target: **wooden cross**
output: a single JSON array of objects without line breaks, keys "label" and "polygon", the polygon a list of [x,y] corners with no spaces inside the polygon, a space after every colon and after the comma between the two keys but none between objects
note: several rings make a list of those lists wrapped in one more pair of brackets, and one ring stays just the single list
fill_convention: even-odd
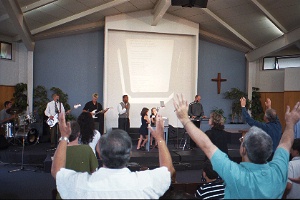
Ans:
[{"label": "wooden cross", "polygon": [[215,81],[217,82],[217,86],[218,94],[220,94],[221,86],[221,82],[227,81],[227,79],[221,79],[221,73],[218,73],[218,77],[210,80]]}]

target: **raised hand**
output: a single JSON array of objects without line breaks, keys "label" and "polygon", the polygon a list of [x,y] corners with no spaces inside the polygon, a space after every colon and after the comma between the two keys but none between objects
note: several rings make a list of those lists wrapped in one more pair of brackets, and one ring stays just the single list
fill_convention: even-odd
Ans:
[{"label": "raised hand", "polygon": [[188,103],[184,98],[182,94],[179,96],[178,94],[176,95],[177,99],[173,98],[173,103],[176,113],[177,117],[181,122],[182,123],[184,124],[184,121],[189,120],[188,113]]},{"label": "raised hand", "polygon": [[69,136],[71,133],[71,131],[70,122],[66,123],[65,117],[65,113],[61,112],[63,113],[59,113],[59,127],[61,135],[61,137],[65,137],[69,138]]},{"label": "raised hand", "polygon": [[154,130],[151,126],[149,127],[150,131],[154,138],[158,141],[164,138],[164,123],[161,115],[157,115],[156,120],[156,129]]},{"label": "raised hand", "polygon": [[270,98],[267,98],[265,104],[266,108],[269,109],[271,108],[271,102]]},{"label": "raised hand", "polygon": [[246,99],[247,98],[244,97],[240,98],[240,101],[241,107],[245,107],[246,105]]},{"label": "raised hand", "polygon": [[293,109],[290,112],[290,108],[291,107],[287,106],[287,110],[285,114],[285,117],[286,125],[291,125],[293,128],[295,124],[299,121],[300,117],[300,102],[297,102]]}]

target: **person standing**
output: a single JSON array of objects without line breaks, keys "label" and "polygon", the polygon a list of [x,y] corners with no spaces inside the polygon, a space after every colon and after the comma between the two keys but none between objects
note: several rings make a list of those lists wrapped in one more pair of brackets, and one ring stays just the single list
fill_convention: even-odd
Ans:
[{"label": "person standing", "polygon": [[295,125],[294,129],[295,139],[298,138],[300,138],[300,121]]},{"label": "person standing", "polygon": [[57,145],[58,141],[58,139],[60,136],[59,130],[57,122],[58,122],[58,113],[63,112],[64,114],[65,110],[63,105],[60,101],[59,103],[59,95],[55,93],[55,94],[52,95],[53,100],[47,104],[47,106],[44,112],[44,113],[48,118],[48,120],[53,120],[54,125],[55,124],[53,127],[49,127],[50,129],[50,135],[51,145],[51,149],[55,149]]},{"label": "person standing", "polygon": [[148,139],[148,125],[150,124],[150,120],[148,116],[148,113],[149,109],[145,107],[144,107],[141,112],[141,123],[142,123],[139,130],[140,137],[139,137],[137,146],[137,150],[145,150],[145,144],[147,143]]},{"label": "person standing", "polygon": [[92,117],[90,113],[87,112],[83,112],[78,116],[77,121],[80,126],[80,134],[79,139],[80,143],[84,144],[88,144],[92,149],[96,156],[96,151],[97,153],[97,154],[100,158],[100,152],[99,141],[101,137],[101,135],[98,130],[96,130],[94,126],[94,122]]},{"label": "person standing", "polygon": [[104,132],[104,114],[108,109],[103,110],[103,109],[102,105],[98,102],[97,103],[98,98],[98,94],[97,93],[93,93],[92,96],[92,101],[87,102],[84,107],[83,110],[83,112],[90,112],[92,115],[94,121],[95,129],[99,131],[102,135]]},{"label": "person standing", "polygon": [[264,121],[266,122],[261,122],[257,121],[250,117],[250,116],[246,109],[246,100],[244,97],[240,99],[240,101],[242,109],[242,113],[243,117],[247,123],[251,126],[255,126],[260,128],[266,132],[272,139],[273,143],[273,152],[271,156],[269,157],[268,161],[272,160],[272,158],[276,149],[279,144],[282,134],[282,127],[275,110],[271,108],[271,101],[268,97],[265,103],[266,107],[265,115],[264,116]]},{"label": "person standing", "polygon": [[[189,104],[188,110],[188,114],[190,118],[195,125],[196,127],[200,128],[201,118],[202,117],[204,116],[204,112],[202,104],[200,103],[201,97],[200,95],[196,95],[195,98],[195,100]],[[192,140],[190,140],[190,149],[192,149],[196,147],[196,145],[194,141]]]},{"label": "person standing", "polygon": [[[292,160],[289,162],[288,175],[289,178],[296,178],[300,177],[300,138],[296,138],[298,139],[295,139],[290,152],[292,157]],[[287,181],[286,189],[284,194],[284,198],[289,199],[296,199],[300,198],[300,184],[294,183],[290,180]]]},{"label": "person standing", "polygon": [[123,95],[123,100],[118,106],[118,111],[119,115],[118,122],[118,129],[120,129],[124,130],[128,133],[129,133],[130,123],[129,115],[130,107],[130,103],[128,101],[128,95]]},{"label": "person standing", "polygon": [[[156,118],[158,111],[157,113],[157,108],[153,107],[151,110],[150,121],[151,119],[151,127],[155,127],[156,122]],[[154,139],[152,135],[150,137],[150,149],[151,149],[153,148],[152,143],[153,145],[153,139]],[[156,148],[158,147],[157,142],[156,140],[155,142],[155,148]]]}]

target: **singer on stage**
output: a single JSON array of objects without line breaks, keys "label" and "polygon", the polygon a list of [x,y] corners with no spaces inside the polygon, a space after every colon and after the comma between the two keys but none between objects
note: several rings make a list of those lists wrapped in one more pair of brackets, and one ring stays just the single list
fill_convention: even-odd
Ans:
[{"label": "singer on stage", "polygon": [[[200,128],[201,118],[201,117],[205,118],[204,113],[203,107],[201,103],[200,104],[201,97],[200,95],[196,95],[195,98],[195,100],[189,104],[188,110],[188,114],[191,120],[195,125],[196,127]],[[196,145],[195,143],[191,138],[190,143],[190,149],[192,149],[196,147]]]},{"label": "singer on stage", "polygon": [[128,101],[128,95],[123,95],[123,100],[118,106],[118,111],[119,115],[118,122],[118,128],[124,130],[129,134],[130,122],[129,115],[130,107],[130,103]]},{"label": "singer on stage", "polygon": [[[58,118],[58,115],[55,115],[61,112],[65,113],[65,110],[63,105],[60,101],[59,103],[59,95],[57,94],[53,94],[52,96],[53,100],[47,104],[47,106],[44,112],[47,117],[53,120],[57,116]],[[58,143],[58,138],[60,138],[60,134],[58,126],[58,123],[56,123],[51,129],[50,127],[51,141],[51,149],[56,147]]]}]

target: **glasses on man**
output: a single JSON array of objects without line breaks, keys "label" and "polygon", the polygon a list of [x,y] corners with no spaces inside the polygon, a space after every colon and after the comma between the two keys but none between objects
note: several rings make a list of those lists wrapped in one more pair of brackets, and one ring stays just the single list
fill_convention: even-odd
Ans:
[{"label": "glasses on man", "polygon": [[240,137],[242,138],[239,138],[239,141],[242,143],[244,139],[244,137]]}]

